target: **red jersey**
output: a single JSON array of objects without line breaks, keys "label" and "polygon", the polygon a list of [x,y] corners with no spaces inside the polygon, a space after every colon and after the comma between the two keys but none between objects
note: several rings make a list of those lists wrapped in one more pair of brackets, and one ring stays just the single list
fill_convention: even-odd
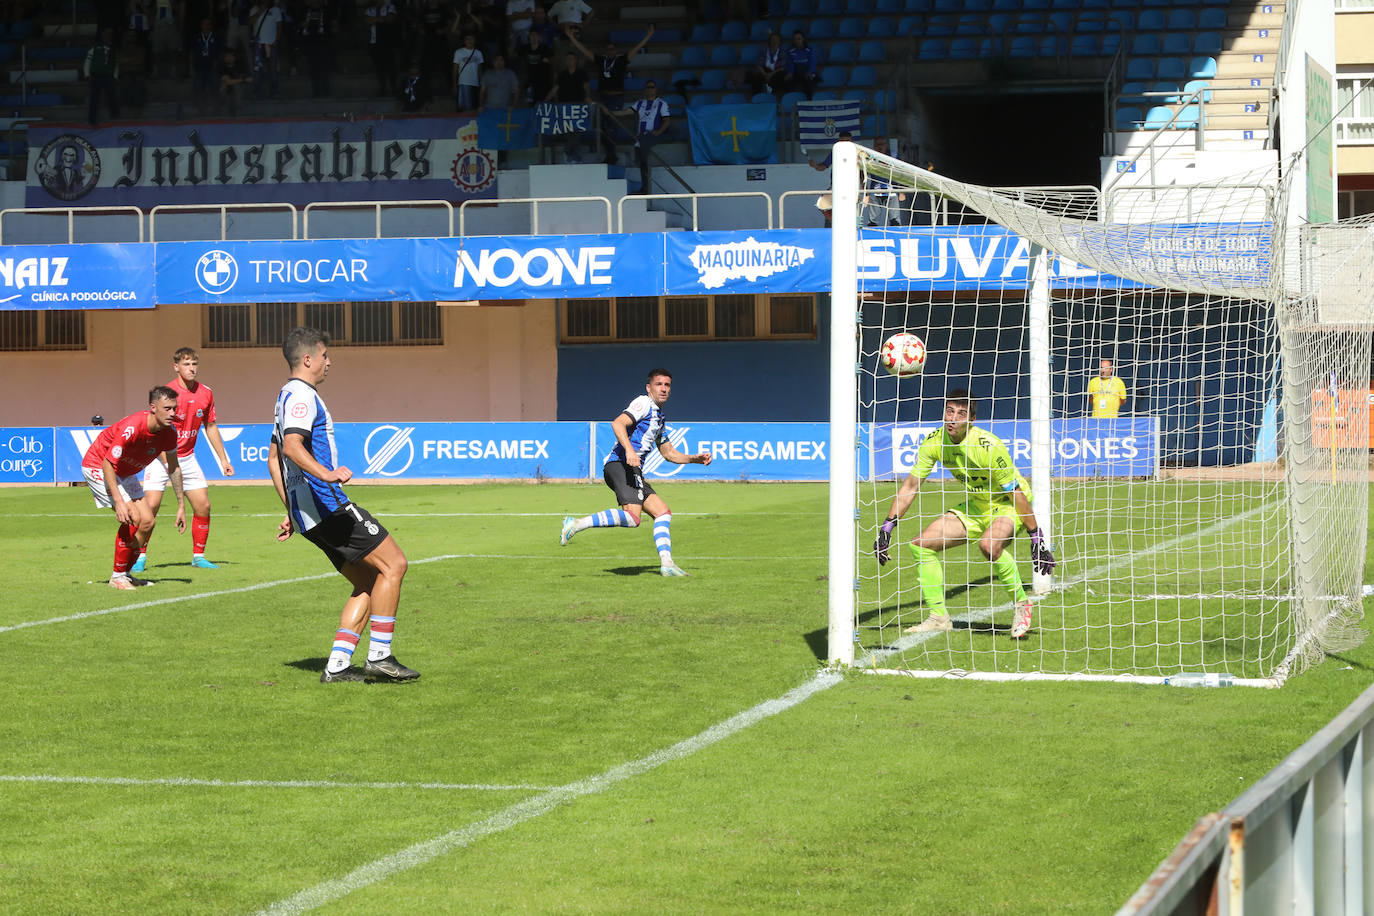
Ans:
[{"label": "red jersey", "polygon": [[217,422],[215,413],[212,389],[203,383],[198,383],[195,392],[188,390],[179,376],[167,384],[177,392],[178,399],[174,419],[178,437],[177,448],[178,456],[188,456],[194,452],[200,429],[205,422]]},{"label": "red jersey", "polygon": [[100,469],[104,460],[109,459],[114,466],[117,477],[130,477],[138,474],[162,453],[177,448],[178,436],[175,426],[169,426],[156,433],[150,432],[148,424],[150,413],[144,410],[123,419],[102,431],[84,455],[82,467]]}]

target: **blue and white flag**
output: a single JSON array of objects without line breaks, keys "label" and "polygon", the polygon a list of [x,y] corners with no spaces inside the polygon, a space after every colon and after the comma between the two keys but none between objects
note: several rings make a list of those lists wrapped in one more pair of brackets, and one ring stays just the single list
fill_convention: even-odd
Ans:
[{"label": "blue and white flag", "polygon": [[687,109],[693,162],[697,164],[748,164],[777,162],[777,143],[778,123],[776,106],[770,104],[716,104]]},{"label": "blue and white flag", "polygon": [[857,100],[847,101],[798,101],[796,108],[799,125],[799,142],[804,146],[833,144],[842,131],[848,131],[855,137],[859,135],[861,103]]},{"label": "blue and white flag", "polygon": [[491,150],[511,150],[532,148],[537,145],[534,111],[530,108],[512,108],[496,110],[485,110],[477,118],[481,148]]}]

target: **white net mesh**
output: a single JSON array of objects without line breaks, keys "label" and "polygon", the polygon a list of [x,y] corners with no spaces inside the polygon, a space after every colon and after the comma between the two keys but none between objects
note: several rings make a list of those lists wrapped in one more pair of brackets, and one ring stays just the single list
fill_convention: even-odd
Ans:
[{"label": "white net mesh", "polygon": [[[995,189],[967,185],[860,149],[858,212],[833,217],[859,221],[858,415],[860,432],[857,528],[856,663],[929,671],[1165,676],[1191,670],[1224,672],[1241,679],[1279,679],[1357,639],[1368,497],[1370,311],[1360,300],[1374,260],[1374,234],[1368,225],[1346,224],[1305,230],[1298,245],[1286,242],[1283,188],[1265,173],[1208,186],[1117,197],[1110,213],[1084,189]],[[1004,582],[975,540],[938,550],[942,589],[931,593],[929,568],[907,544],[969,497],[938,465],[899,524],[889,564],[880,568],[869,549],[925,434],[939,427],[948,391],[966,388],[977,401],[976,426],[1001,438],[1028,481],[1031,477],[1032,368],[1038,358],[1048,362],[1051,450],[1052,493],[1036,492],[1037,518],[1051,533],[1058,562],[1051,591],[1036,597],[1033,629],[1026,639],[1009,639],[1016,586]],[[929,353],[924,374],[898,380],[878,368],[882,341],[902,330],[922,336]],[[1049,352],[1031,353],[1029,276],[1037,248],[1049,251]],[[1112,381],[1102,380],[1103,398],[1090,396],[1089,381],[1103,376],[1105,359],[1127,395],[1117,410]],[[953,631],[906,632],[941,609],[953,618]],[[1029,591],[1028,537],[1022,531],[1012,544]]]}]

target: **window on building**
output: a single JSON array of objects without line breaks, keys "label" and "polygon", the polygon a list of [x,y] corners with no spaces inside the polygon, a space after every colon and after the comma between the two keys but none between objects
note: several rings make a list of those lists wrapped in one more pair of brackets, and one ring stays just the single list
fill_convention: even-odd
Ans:
[{"label": "window on building", "polygon": [[86,316],[83,310],[12,310],[0,312],[0,351],[86,350]]},{"label": "window on building", "polygon": [[1340,73],[1336,79],[1335,124],[1335,137],[1338,143],[1357,144],[1374,144],[1374,81],[1374,72],[1360,73]]},{"label": "window on building", "polygon": [[795,338],[815,339],[817,331],[816,298],[812,295],[725,294],[713,296],[631,297],[565,300],[560,303],[561,322],[560,343],[595,343],[661,340],[705,340]]},{"label": "window on building", "polygon": [[333,344],[363,346],[422,346],[443,344],[440,314],[435,302],[360,301],[321,303],[288,303],[272,302],[237,305],[206,305],[205,338],[203,345],[207,347],[279,347],[288,332],[298,326],[314,327],[329,333]]}]

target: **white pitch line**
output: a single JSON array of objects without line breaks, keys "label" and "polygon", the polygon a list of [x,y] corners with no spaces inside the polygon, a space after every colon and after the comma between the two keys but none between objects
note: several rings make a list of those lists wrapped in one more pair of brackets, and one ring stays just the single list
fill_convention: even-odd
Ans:
[{"label": "white pitch line", "polygon": [[648,772],[664,764],[681,759],[721,741],[765,719],[798,705],[815,694],[841,682],[842,677],[837,673],[821,672],[808,682],[779,697],[765,701],[715,725],[696,735],[646,756],[611,768],[597,775],[542,792],[533,798],[512,805],[479,822],[440,835],[370,862],[341,877],[326,881],[270,905],[259,912],[259,916],[290,916],[321,907],[350,893],[373,885],[401,872],[423,865],[442,855],[464,848],[485,837],[502,832],[555,810],[576,799],[601,792],[619,783]]},{"label": "white pitch line", "polygon": [[309,780],[270,781],[266,780],[228,780],[179,777],[157,778],[60,776],[35,774],[31,775],[0,775],[0,782],[19,783],[129,786],[140,787],[202,787],[221,788],[314,789],[318,788],[347,790],[368,789],[392,790],[403,789],[507,792],[524,791],[546,792],[551,790],[548,786],[518,784],[509,785],[424,782],[348,782]]}]

